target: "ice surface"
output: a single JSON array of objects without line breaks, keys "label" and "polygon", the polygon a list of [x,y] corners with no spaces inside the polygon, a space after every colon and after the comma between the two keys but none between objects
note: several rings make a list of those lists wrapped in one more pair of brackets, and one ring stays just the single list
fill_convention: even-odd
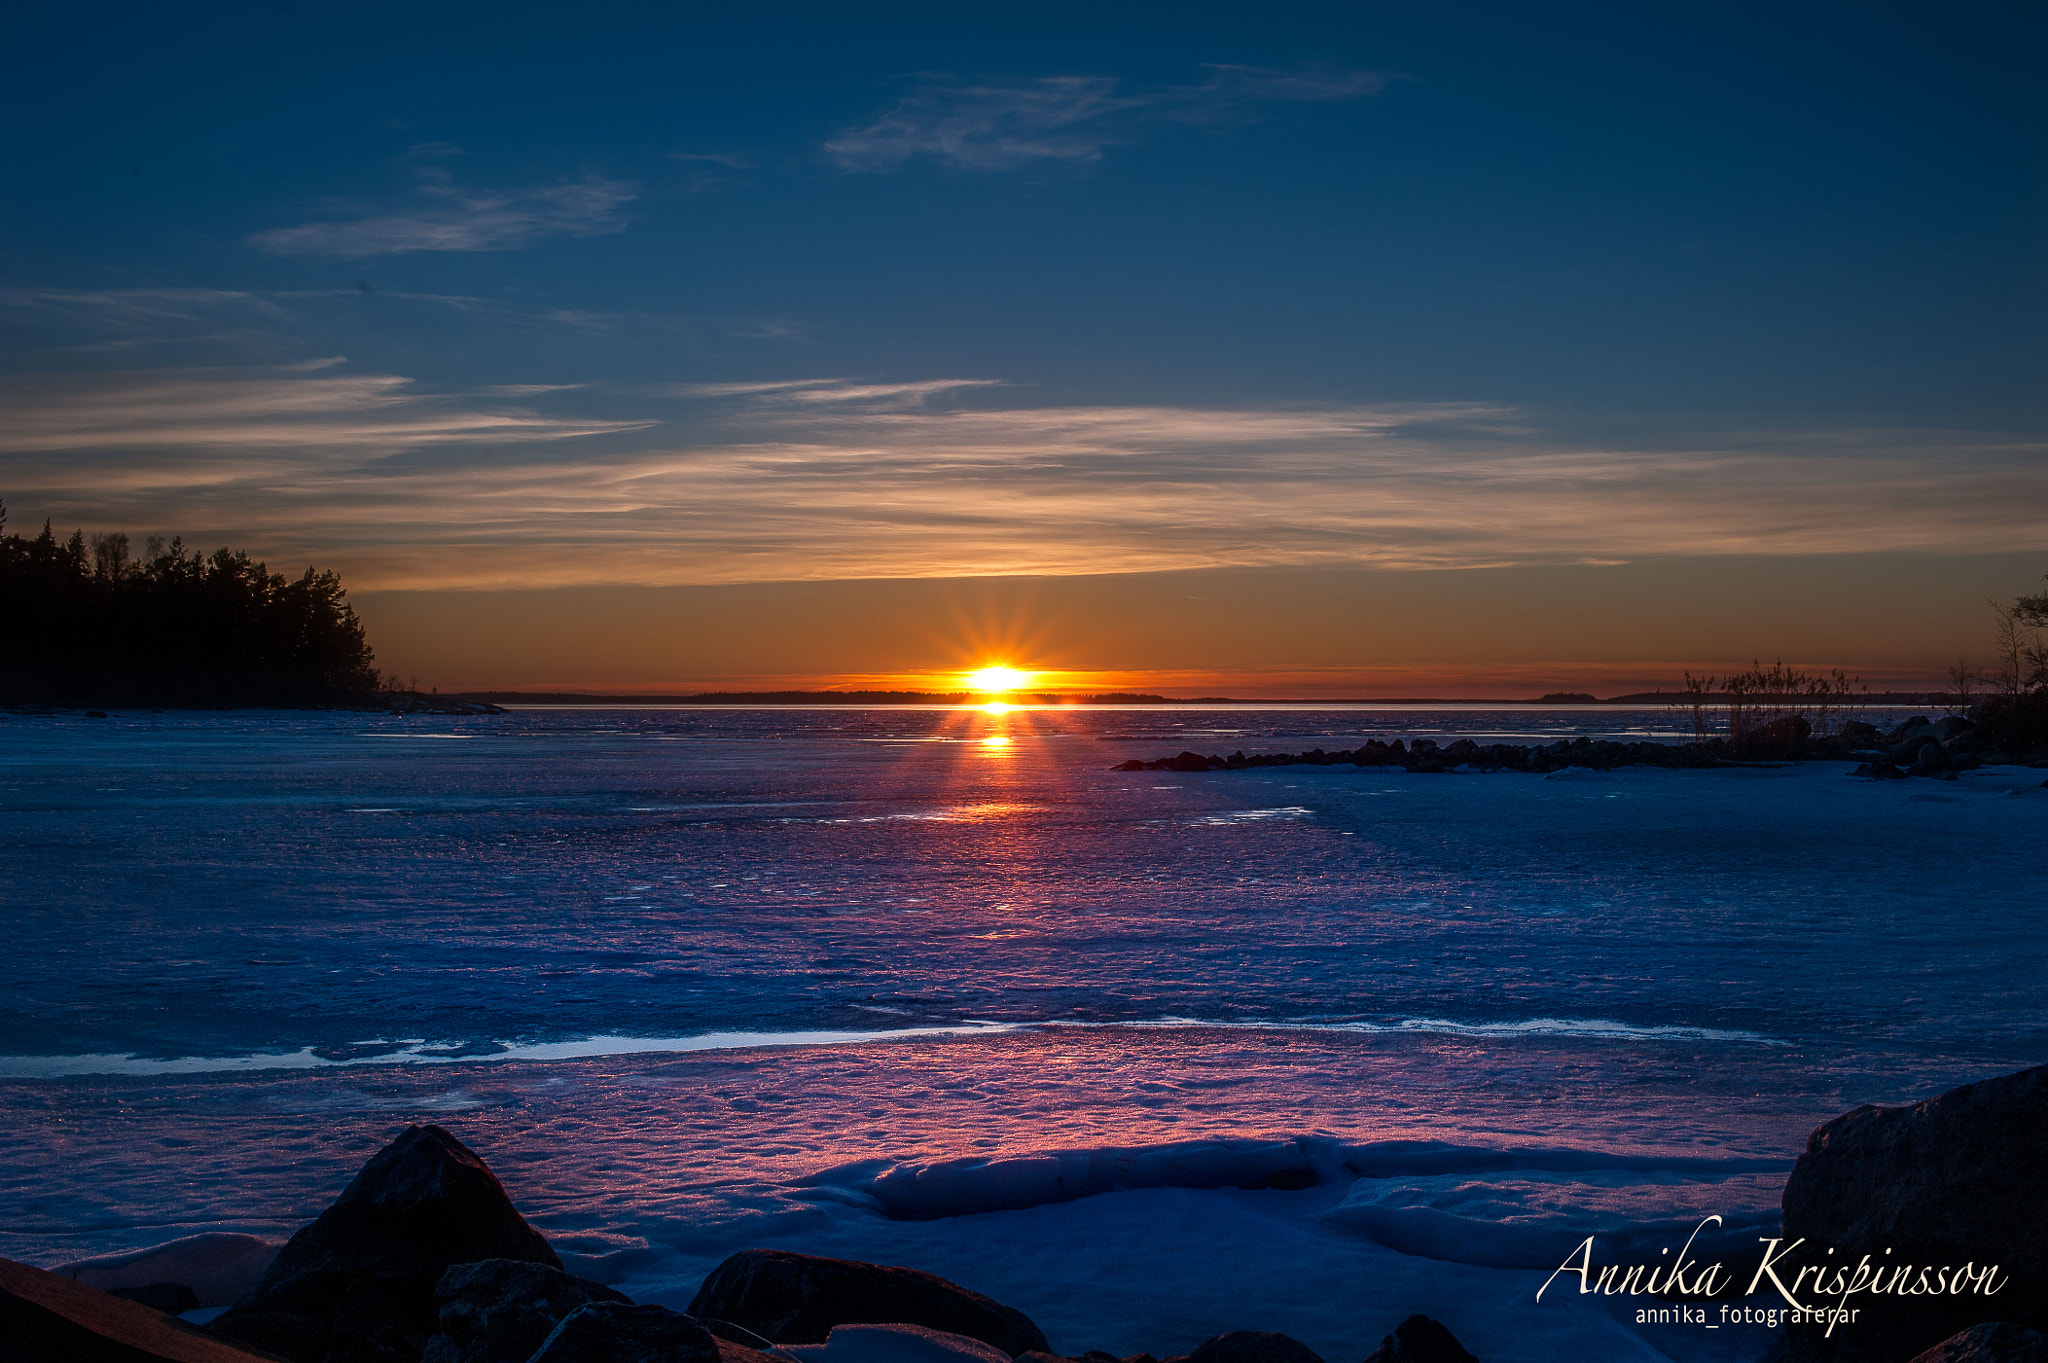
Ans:
[{"label": "ice surface", "polygon": [[1898,1102],[2039,1061],[2048,1047],[2048,923],[2036,864],[2048,803],[2037,773],[1992,768],[1953,782],[1857,783],[1840,763],[1767,770],[1442,776],[1308,767],[1191,775],[1110,773],[1112,763],[1180,750],[1347,748],[1364,736],[1549,738],[1659,726],[1656,716],[1290,712],[578,712],[425,722],[379,716],[163,716],[0,720],[0,849],[9,865],[0,1002],[0,1255],[155,1281],[219,1271],[309,1221],[407,1120],[439,1121],[480,1151],[572,1268],[678,1309],[726,1254],[757,1244],[927,1268],[1028,1311],[1063,1351],[1176,1353],[1226,1329],[1280,1329],[1344,1363],[1416,1310],[1440,1317],[1481,1357],[1740,1359],[1762,1347],[1755,1331],[1638,1326],[1627,1311],[1537,1290],[1561,1247],[1596,1235],[1603,1255],[1672,1253],[1702,1219],[1717,1254],[1769,1230],[1782,1177],[1813,1125],[1863,1101]]}]

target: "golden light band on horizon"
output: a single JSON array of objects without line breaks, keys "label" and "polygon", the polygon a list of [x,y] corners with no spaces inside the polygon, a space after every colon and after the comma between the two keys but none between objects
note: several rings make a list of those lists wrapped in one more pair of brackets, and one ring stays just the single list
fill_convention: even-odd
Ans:
[{"label": "golden light band on horizon", "polygon": [[1019,690],[1030,684],[1036,674],[1001,664],[991,664],[967,673],[963,679],[968,689],[989,693],[1005,693]]}]

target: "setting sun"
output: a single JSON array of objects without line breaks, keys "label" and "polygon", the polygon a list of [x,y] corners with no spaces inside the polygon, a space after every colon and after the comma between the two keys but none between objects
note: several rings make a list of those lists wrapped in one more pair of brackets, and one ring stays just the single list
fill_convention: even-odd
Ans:
[{"label": "setting sun", "polygon": [[986,692],[1006,692],[1018,689],[1029,682],[1031,674],[1005,666],[991,665],[966,674],[965,681],[970,689]]}]

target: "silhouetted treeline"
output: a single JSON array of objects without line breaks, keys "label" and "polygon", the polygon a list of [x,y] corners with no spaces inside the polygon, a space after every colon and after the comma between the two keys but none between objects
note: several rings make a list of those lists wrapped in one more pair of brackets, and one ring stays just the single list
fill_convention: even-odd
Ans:
[{"label": "silhouetted treeline", "polygon": [[132,557],[126,534],[56,537],[47,522],[34,538],[5,533],[5,506],[0,502],[0,703],[75,706],[315,706],[363,703],[380,681],[364,633],[335,572],[310,569],[293,581],[242,553],[223,548],[209,555],[152,537],[142,557]]}]

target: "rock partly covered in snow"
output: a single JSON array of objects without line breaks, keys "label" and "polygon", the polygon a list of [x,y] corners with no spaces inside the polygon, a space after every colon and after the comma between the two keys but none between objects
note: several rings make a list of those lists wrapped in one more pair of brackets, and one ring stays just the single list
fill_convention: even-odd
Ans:
[{"label": "rock partly covered in snow", "polygon": [[530,1363],[721,1363],[718,1342],[694,1318],[662,1307],[605,1301],[587,1304],[565,1315],[530,1358]]},{"label": "rock partly covered in snow", "polygon": [[268,1358],[206,1335],[146,1305],[119,1298],[62,1275],[0,1258],[0,1357],[11,1363],[227,1363],[259,1363]]},{"label": "rock partly covered in snow", "polygon": [[707,1277],[687,1310],[717,1331],[721,1321],[740,1328],[733,1336],[743,1343],[824,1344],[836,1325],[907,1323],[983,1341],[1010,1355],[1048,1348],[1044,1333],[1021,1312],[932,1274],[917,1270],[756,1248],[732,1255]]},{"label": "rock partly covered in snow", "polygon": [[823,1345],[782,1346],[776,1353],[792,1355],[801,1363],[1012,1363],[1008,1354],[981,1340],[917,1325],[895,1323],[834,1326]]},{"label": "rock partly covered in snow", "polygon": [[372,1158],[326,1211],[290,1238],[253,1290],[211,1324],[217,1333],[311,1363],[330,1358],[371,1363],[413,1363],[437,1328],[436,1285],[451,1265],[489,1259],[511,1259],[559,1269],[561,1262],[542,1236],[525,1222],[482,1159],[437,1126],[412,1126]]},{"label": "rock partly covered in snow", "polygon": [[1427,1315],[1415,1314],[1402,1321],[1373,1354],[1368,1356],[1364,1363],[1478,1363],[1477,1358],[1464,1348],[1447,1327]]},{"label": "rock partly covered in snow", "polygon": [[122,1287],[109,1289],[109,1295],[132,1301],[163,1313],[175,1315],[201,1308],[201,1304],[194,1290],[184,1283],[159,1282],[136,1287]]},{"label": "rock partly covered in snow", "polygon": [[427,1344],[420,1363],[526,1363],[564,1317],[581,1307],[598,1301],[630,1306],[631,1300],[608,1286],[538,1263],[503,1258],[453,1265],[442,1276],[435,1290],[439,1332]]},{"label": "rock partly covered in snow", "polygon": [[1915,1357],[1910,1363],[2048,1363],[2048,1335],[2009,1323],[1986,1323],[1952,1336]]},{"label": "rock partly covered in snow", "polygon": [[1890,1108],[1866,1105],[1818,1127],[1789,1177],[1783,1197],[1785,1243],[1805,1238],[1795,1263],[1819,1263],[1831,1248],[1851,1267],[1866,1253],[1874,1263],[1958,1267],[1996,1265],[2008,1284],[1990,1297],[1973,1292],[1915,1295],[1861,1293],[1851,1304],[1863,1313],[1852,1328],[1838,1328],[1830,1340],[1819,1325],[1794,1326],[1792,1343],[1810,1357],[1908,1359],[1961,1329],[1995,1318],[2038,1329],[2048,1327],[2048,1065],[1965,1086],[1913,1106]]},{"label": "rock partly covered in snow", "polygon": [[279,1245],[252,1235],[208,1231],[147,1248],[100,1256],[63,1265],[52,1271],[108,1292],[160,1289],[169,1284],[189,1288],[199,1307],[227,1306],[252,1288],[275,1257]]}]

